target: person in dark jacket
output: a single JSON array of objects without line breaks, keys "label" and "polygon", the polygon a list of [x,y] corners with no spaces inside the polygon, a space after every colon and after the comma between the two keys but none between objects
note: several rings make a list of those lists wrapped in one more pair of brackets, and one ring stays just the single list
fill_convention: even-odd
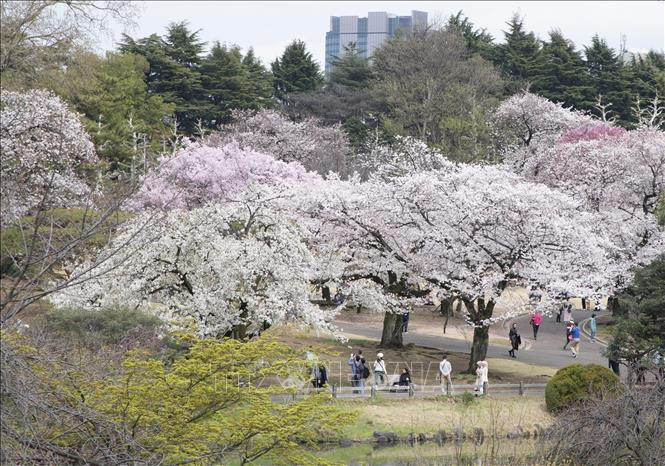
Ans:
[{"label": "person in dark jacket", "polygon": [[402,374],[400,376],[399,381],[394,384],[396,384],[400,386],[408,386],[412,383],[411,379],[411,375],[409,369],[405,367],[403,370]]},{"label": "person in dark jacket", "polygon": [[521,344],[521,337],[518,331],[516,323],[513,323],[510,330],[509,334],[509,338],[511,345],[511,350],[509,350],[509,355],[514,358],[516,358],[515,352],[519,349],[519,345]]},{"label": "person in dark jacket", "polygon": [[618,376],[620,376],[620,364],[617,357],[615,355],[611,355],[608,359],[608,367]]},{"label": "person in dark jacket", "polygon": [[321,388],[326,385],[328,380],[327,377],[327,372],[325,366],[322,364],[318,363],[313,365],[312,372],[312,383],[314,388]]},{"label": "person in dark jacket", "polygon": [[406,313],[402,314],[402,332],[408,333],[408,326],[410,315],[411,314],[407,311]]}]

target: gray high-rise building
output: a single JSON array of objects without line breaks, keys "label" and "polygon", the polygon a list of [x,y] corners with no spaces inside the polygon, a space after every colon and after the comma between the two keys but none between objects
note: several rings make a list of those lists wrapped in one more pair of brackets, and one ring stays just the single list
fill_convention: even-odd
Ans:
[{"label": "gray high-rise building", "polygon": [[330,31],[326,33],[325,69],[326,76],[330,73],[334,59],[343,55],[345,46],[351,42],[355,42],[359,54],[365,58],[370,58],[375,49],[379,47],[388,38],[393,37],[398,29],[409,33],[415,28],[426,27],[428,16],[426,12],[418,11],[412,11],[410,16],[398,16],[385,12],[370,12],[367,17],[360,18],[356,16],[330,16]]}]

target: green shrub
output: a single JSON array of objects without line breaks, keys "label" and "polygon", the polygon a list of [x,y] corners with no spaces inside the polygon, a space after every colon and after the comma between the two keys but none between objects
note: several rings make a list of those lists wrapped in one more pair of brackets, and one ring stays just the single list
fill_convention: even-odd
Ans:
[{"label": "green shrub", "polygon": [[117,344],[130,337],[141,338],[146,335],[151,336],[155,334],[162,325],[162,321],[154,315],[139,310],[117,307],[111,307],[97,310],[71,309],[65,308],[52,310],[44,315],[42,324],[47,331],[63,336],[77,339],[87,346],[96,346],[108,344]]},{"label": "green shrub", "polygon": [[605,393],[618,390],[619,378],[609,369],[599,365],[593,364],[586,365],[576,364],[559,369],[546,386],[545,396],[548,411],[556,411],[585,398],[598,396]]}]

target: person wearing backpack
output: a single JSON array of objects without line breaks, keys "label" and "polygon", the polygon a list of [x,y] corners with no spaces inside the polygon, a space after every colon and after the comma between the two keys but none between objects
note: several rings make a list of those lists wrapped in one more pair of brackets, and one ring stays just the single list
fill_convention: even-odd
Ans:
[{"label": "person wearing backpack", "polygon": [[352,373],[352,386],[359,388],[355,390],[354,389],[353,393],[364,395],[364,380],[369,374],[365,377],[365,372],[369,372],[365,365],[365,360],[362,356],[362,352],[360,349],[357,353],[352,353],[348,363],[351,367]]}]

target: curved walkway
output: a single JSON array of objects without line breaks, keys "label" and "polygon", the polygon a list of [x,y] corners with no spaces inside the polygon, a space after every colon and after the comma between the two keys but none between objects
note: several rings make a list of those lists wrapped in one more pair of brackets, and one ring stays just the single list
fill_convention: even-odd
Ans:
[{"label": "curved walkway", "polygon": [[[601,353],[603,346],[598,343],[591,343],[588,337],[583,334],[581,339],[580,352],[578,358],[572,358],[570,351],[562,349],[565,339],[565,324],[555,322],[555,317],[544,317],[539,331],[537,340],[533,340],[532,328],[529,324],[530,315],[526,315],[504,323],[505,333],[507,340],[508,328],[513,321],[517,323],[524,344],[528,343],[525,349],[520,349],[517,354],[517,360],[527,363],[558,368],[574,363],[580,363],[585,364],[594,363],[607,366],[607,359],[603,357]],[[468,353],[470,349],[470,342],[463,340],[450,338],[443,335],[437,336],[420,334],[410,331],[404,334],[404,344],[413,343],[417,345],[438,348],[446,351]],[[350,334],[370,338],[381,339],[382,328],[361,323],[339,322],[341,328]],[[487,357],[509,359],[507,347],[489,344]],[[591,311],[574,311],[573,316],[577,323],[591,316]],[[606,314],[595,312],[599,315]]]}]

